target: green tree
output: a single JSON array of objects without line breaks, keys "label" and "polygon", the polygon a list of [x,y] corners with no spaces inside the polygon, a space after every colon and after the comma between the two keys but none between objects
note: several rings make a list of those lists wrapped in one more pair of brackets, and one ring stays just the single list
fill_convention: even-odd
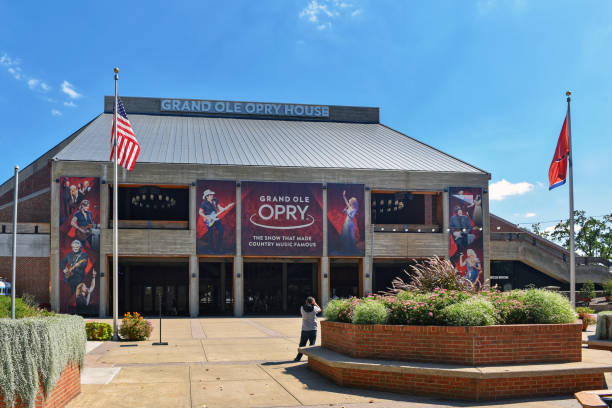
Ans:
[{"label": "green tree", "polygon": [[[611,248],[612,242],[612,215],[607,215],[599,218],[587,216],[585,210],[574,211],[575,227],[575,249],[586,256],[593,257],[602,257],[608,259],[612,258]],[[550,236],[551,239],[559,243],[568,249],[570,245],[569,220],[558,222]]]},{"label": "green tree", "polygon": [[541,224],[539,222],[537,223],[531,224],[531,229],[534,234],[541,237],[546,239],[550,239],[550,233],[546,231],[541,228]]}]

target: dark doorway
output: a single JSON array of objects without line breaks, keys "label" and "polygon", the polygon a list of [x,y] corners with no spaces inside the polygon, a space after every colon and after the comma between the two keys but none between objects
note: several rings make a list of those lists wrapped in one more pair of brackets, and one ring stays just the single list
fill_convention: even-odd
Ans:
[{"label": "dark doorway", "polygon": [[342,263],[330,262],[330,299],[338,298],[359,297],[359,263]]},{"label": "dark doorway", "polygon": [[411,272],[410,266],[416,264],[415,260],[382,261],[378,262],[375,259],[373,266],[373,292],[376,293],[389,290],[392,286],[392,281],[397,277],[401,278],[404,282],[409,282],[409,275],[404,272]]},{"label": "dark doorway", "polygon": [[[184,316],[189,314],[188,302],[189,298],[188,291],[188,261],[170,261],[162,259],[140,259],[136,260],[119,260],[119,314],[122,315],[127,312],[137,312],[143,315],[159,315],[161,298],[161,313],[166,316]],[[111,313],[112,311],[112,273],[110,273],[110,287]],[[112,262],[109,262],[109,270],[112,271]]]},{"label": "dark doorway", "polygon": [[318,269],[316,263],[291,263],[271,262],[267,263],[253,262],[244,262],[244,310],[246,314],[299,314],[299,308],[303,303],[307,296],[317,297],[317,290],[318,282],[317,277]]},{"label": "dark doorway", "polygon": [[312,296],[317,298],[317,269],[316,264],[310,263],[290,263],[285,265],[287,266],[287,276],[286,280],[287,284],[287,307],[285,312],[289,314],[299,314],[300,307],[308,296]]},{"label": "dark doorway", "polygon": [[221,315],[233,313],[233,262],[217,262],[201,261],[199,265],[199,315]]}]

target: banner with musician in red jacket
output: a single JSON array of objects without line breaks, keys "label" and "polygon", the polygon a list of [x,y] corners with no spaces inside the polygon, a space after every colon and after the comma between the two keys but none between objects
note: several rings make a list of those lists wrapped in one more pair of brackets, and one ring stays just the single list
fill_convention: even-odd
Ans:
[{"label": "banner with musician in red jacket", "polygon": [[449,187],[449,229],[450,251],[450,260],[460,274],[470,280],[475,287],[480,286],[484,283],[483,248],[483,221],[482,188],[460,187]]},{"label": "banner with musician in red jacket", "polygon": [[333,256],[364,256],[365,252],[365,223],[364,200],[364,184],[342,184],[328,183],[327,188],[327,213],[328,227],[327,231],[328,241],[328,255]]},{"label": "banner with musician in red jacket", "polygon": [[100,213],[100,187],[99,178],[91,177],[60,177],[60,206],[59,244],[60,258],[59,268],[60,280],[60,312],[65,313],[74,313],[86,316],[99,315],[99,281]]},{"label": "banner with musician in red jacket", "polygon": [[196,190],[197,203],[196,242],[197,253],[201,255],[235,255],[236,241],[236,182],[219,180],[198,180]]}]

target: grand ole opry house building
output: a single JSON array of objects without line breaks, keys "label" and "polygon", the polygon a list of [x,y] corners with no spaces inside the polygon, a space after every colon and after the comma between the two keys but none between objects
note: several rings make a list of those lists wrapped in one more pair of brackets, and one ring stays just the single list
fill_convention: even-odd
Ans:
[{"label": "grand ole opry house building", "polygon": [[[491,174],[379,123],[379,108],[296,104],[125,97],[121,98],[142,149],[133,171],[120,170],[117,186],[108,154],[114,97],[104,97],[104,112],[20,171],[18,197],[17,293],[29,292],[56,311],[105,316],[112,314],[112,213],[119,211],[119,312],[136,311],[146,314],[158,314],[160,301],[165,315],[262,314],[295,314],[306,295],[315,295],[323,305],[332,297],[361,296],[388,288],[392,280],[420,258],[438,256],[450,259],[460,272],[478,285],[489,279],[505,290],[527,285],[568,287],[567,251],[489,213],[488,185]],[[0,185],[0,277],[10,278],[12,246],[13,179]],[[579,264],[576,281],[599,280],[607,271]],[[113,188],[118,188],[118,209],[112,207]]]}]

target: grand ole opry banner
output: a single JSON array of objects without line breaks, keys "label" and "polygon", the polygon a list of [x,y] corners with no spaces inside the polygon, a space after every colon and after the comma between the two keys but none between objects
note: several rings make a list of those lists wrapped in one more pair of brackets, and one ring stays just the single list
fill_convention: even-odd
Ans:
[{"label": "grand ole opry banner", "polygon": [[318,183],[247,182],[242,182],[241,205],[242,251],[243,255],[282,256],[321,256],[323,243],[323,224],[322,185]]}]

